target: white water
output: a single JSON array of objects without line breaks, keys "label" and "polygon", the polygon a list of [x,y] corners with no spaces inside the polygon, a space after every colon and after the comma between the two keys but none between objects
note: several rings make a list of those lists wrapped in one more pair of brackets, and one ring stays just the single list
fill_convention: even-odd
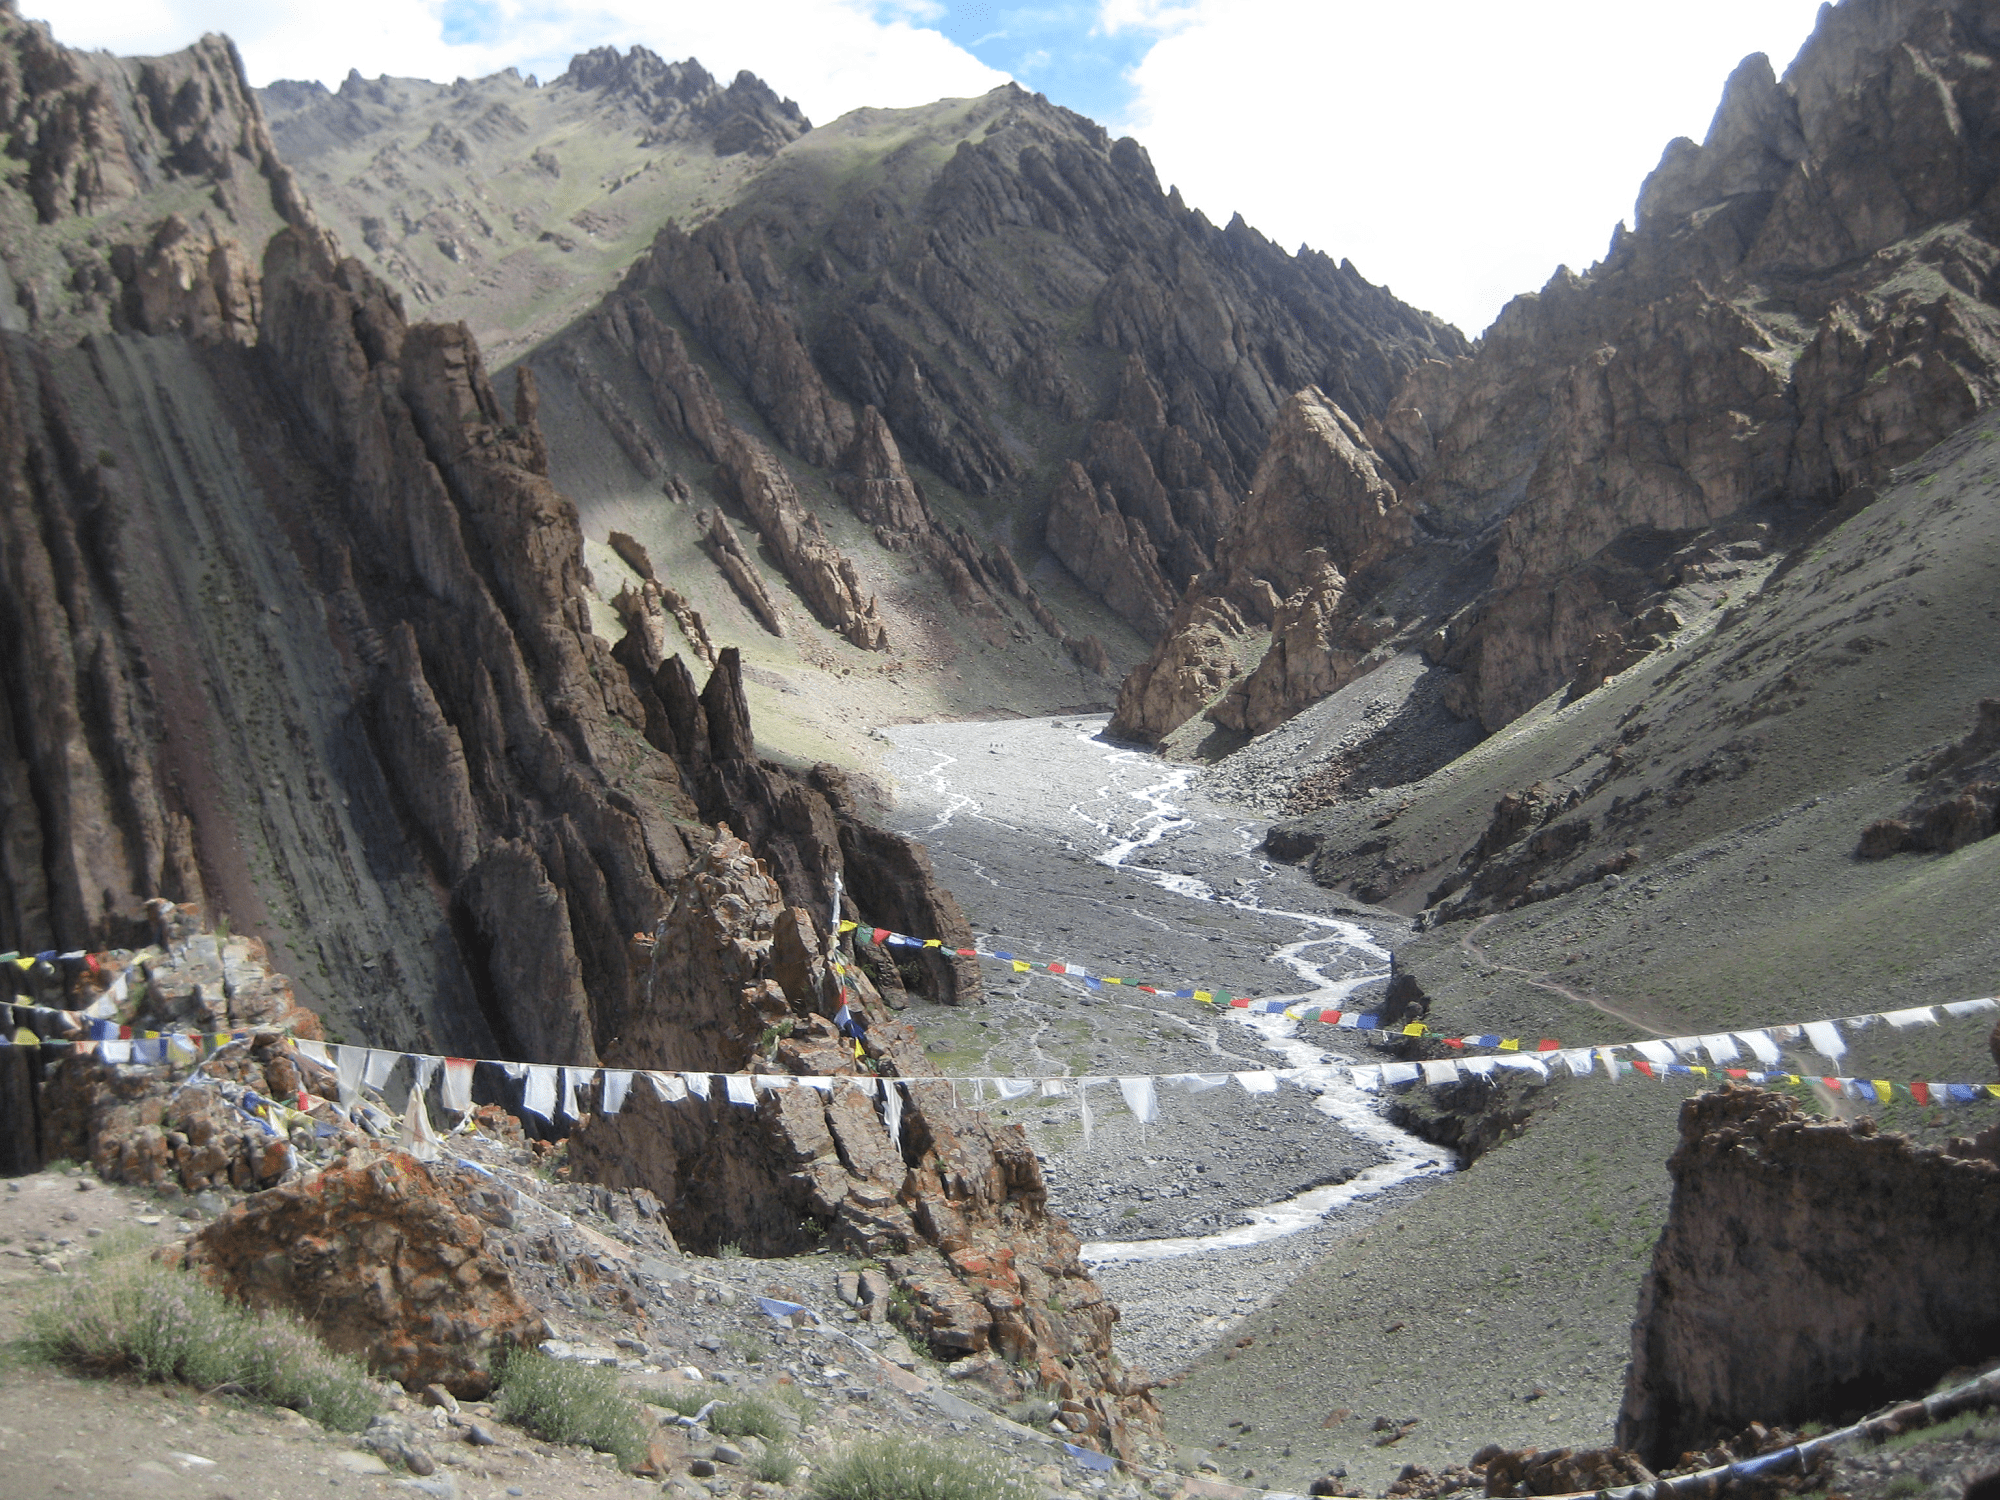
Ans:
[{"label": "white water", "polygon": [[[1148,753],[1112,748],[1097,738],[1100,721],[1070,737],[1077,748],[1075,768],[1051,767],[1039,742],[1034,764],[1013,765],[1004,736],[983,747],[1015,796],[1028,787],[1056,788],[1074,777],[1055,772],[1090,767],[1091,794],[1069,801],[1062,827],[1086,837],[1061,839],[1072,848],[1097,847],[1091,858],[1184,899],[1214,903],[1316,929],[1321,933],[1275,947],[1269,959],[1292,973],[1305,988],[1272,998],[1340,1009],[1359,987],[1387,977],[1389,954],[1358,923],[1258,903],[1255,893],[1268,882],[1271,866],[1255,857],[1256,834],[1247,824],[1238,828],[1239,857],[1253,872],[1235,882],[1241,894],[1224,894],[1197,877],[1135,866],[1131,857],[1195,821],[1176,798],[1198,783],[1199,768],[1168,768]],[[1340,1034],[1328,1029],[1308,1043],[1298,1029],[1321,1024],[1231,1009],[1223,1014],[1256,1033],[1261,1045],[1284,1056],[1284,1067],[1308,1069],[1298,1082],[1316,1093],[1315,1109],[1384,1152],[1386,1159],[1344,1183],[1317,1187],[1285,1200],[1245,1211],[1247,1222],[1207,1236],[1085,1243],[1081,1251],[1087,1262],[1140,1261],[1209,1254],[1248,1247],[1313,1228],[1335,1211],[1402,1183],[1452,1170],[1442,1151],[1382,1119],[1375,1097],[1351,1085],[1342,1069],[1322,1062],[1353,1060],[1334,1052]],[[988,813],[985,805],[948,774],[961,760],[928,740],[933,726],[908,726],[884,732],[900,750],[934,758],[910,779],[925,782],[939,809],[921,838],[949,845],[952,822],[963,815],[1021,837],[1026,829]],[[1140,767],[1165,771],[1161,779],[1133,788],[1124,772]],[[980,880],[1000,884],[962,851],[955,851]],[[966,726],[939,726],[962,736]]]}]

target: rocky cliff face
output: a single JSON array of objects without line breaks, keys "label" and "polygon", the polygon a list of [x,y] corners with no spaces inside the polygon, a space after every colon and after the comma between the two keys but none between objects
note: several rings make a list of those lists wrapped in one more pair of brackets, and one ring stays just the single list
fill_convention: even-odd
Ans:
[{"label": "rocky cliff face", "polygon": [[[638,1079],[619,1114],[595,1116],[571,1139],[571,1161],[594,1180],[656,1193],[681,1243],[707,1250],[727,1243],[764,1256],[802,1251],[824,1234],[854,1253],[880,1258],[909,1300],[914,1328],[941,1358],[984,1360],[983,1379],[1001,1382],[1007,1394],[1043,1386],[1080,1405],[1079,1423],[1094,1436],[1127,1446],[1125,1423],[1157,1420],[1142,1375],[1126,1376],[1114,1366],[1110,1334],[1116,1314],[1078,1259],[1078,1242],[1062,1219],[1049,1215],[1039,1163],[1023,1132],[958,1108],[949,1084],[896,1082],[929,1071],[922,1045],[862,976],[840,981],[811,912],[793,905],[746,845],[725,833],[678,881],[651,951],[642,1003],[604,1055],[611,1066],[667,1070],[724,1068],[758,1075],[754,1104],[690,1095],[676,1078],[671,1102]],[[869,1029],[861,1055],[826,1017],[843,998]],[[797,1081],[796,1075],[849,1079],[824,1092]]]},{"label": "rocky cliff face", "polygon": [[[735,822],[817,913],[844,862],[842,820],[824,794],[756,760],[738,677],[708,694],[705,744],[655,691],[665,658],[622,660],[591,629],[577,511],[551,483],[531,373],[502,402],[463,326],[407,323],[396,297],[315,226],[280,167],[254,175],[276,232],[243,283],[253,326],[182,323],[146,340],[107,330],[65,345],[59,331],[107,314],[84,288],[0,349],[0,551],[7,571],[0,623],[11,693],[0,746],[0,944],[25,949],[126,946],[142,934],[145,899],[197,900],[264,935],[310,1005],[387,1045],[589,1061],[631,1007],[630,933],[651,928],[706,816]],[[212,43],[179,58],[97,71],[108,119],[138,115],[147,78],[194,77],[177,123],[190,140],[261,141],[263,128],[226,45]],[[849,834],[857,859],[884,858],[928,918],[949,925],[948,899],[925,885],[916,853]],[[943,998],[976,994],[976,979],[939,972],[931,986]],[[48,45],[44,34],[9,20],[7,38],[23,53]],[[120,223],[143,220],[161,192],[119,200]],[[676,658],[675,710],[699,700]],[[27,263],[50,242],[30,235],[9,249]]]},{"label": "rocky cliff face", "polygon": [[1947,1372],[1990,1356],[2000,1332],[2000,1299],[1991,1277],[1991,1247],[2000,1235],[2000,1136],[1954,1142],[1948,1151],[1915,1148],[1905,1137],[1877,1134],[1873,1123],[1813,1123],[1784,1096],[1733,1086],[1683,1105],[1679,1147],[1668,1165],[1675,1181],[1673,1206],[1642,1290],[1617,1441],[1658,1468],[1717,1434],[1737,1431],[1752,1421],[1789,1424],[1843,1416],[1926,1388]]},{"label": "rocky cliff face", "polygon": [[[1640,192],[1635,229],[1618,231],[1604,261],[1580,276],[1563,268],[1540,293],[1512,301],[1470,357],[1423,364],[1384,406],[1362,412],[1327,390],[1366,430],[1372,457],[1417,522],[1416,543],[1369,594],[1351,595],[1322,639],[1382,606],[1402,622],[1401,638],[1459,675],[1453,707],[1495,730],[1562,685],[1636,659],[1666,638],[1649,620],[1664,603],[1656,564],[1678,549],[1764,521],[1792,535],[1952,433],[2000,392],[2000,303],[1991,281],[2000,245],[1988,195],[2000,169],[1991,131],[1994,36],[1978,5],[1850,0],[1828,10],[1783,81],[1760,54],[1735,70],[1704,144],[1675,140]],[[1202,705],[1188,691],[1169,696],[1171,712],[1134,707],[1120,718],[1133,733],[1157,738]],[[1217,717],[1254,728],[1271,721],[1228,706]],[[1146,677],[1189,650],[1164,643]]]}]

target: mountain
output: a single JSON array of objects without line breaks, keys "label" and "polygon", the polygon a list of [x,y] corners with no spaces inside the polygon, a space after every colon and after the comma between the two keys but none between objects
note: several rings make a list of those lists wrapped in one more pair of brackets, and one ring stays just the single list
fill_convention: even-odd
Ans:
[{"label": "mountain", "polygon": [[[1782,81],[1759,54],[1732,74],[1704,144],[1675,140],[1640,191],[1634,229],[1619,229],[1603,262],[1580,275],[1562,269],[1539,294],[1514,299],[1468,358],[1422,365],[1381,412],[1357,410],[1326,393],[1364,433],[1316,450],[1329,474],[1310,492],[1340,510],[1351,490],[1392,511],[1408,540],[1384,551],[1249,510],[1217,551],[1217,566],[1179,602],[1176,627],[1120,692],[1119,729],[1156,741],[1201,714],[1234,735],[1257,734],[1399,651],[1416,648],[1450,677],[1447,706],[1497,731],[1565,683],[1580,690],[1656,648],[1687,609],[1675,590],[1713,554],[1781,546],[1842,504],[1861,504],[1888,476],[1985,408],[2000,388],[2000,304],[1991,281],[2000,235],[1988,195],[1996,175],[1990,41],[1977,7],[1868,1],[1830,8]],[[1296,469],[1298,434],[1264,462]],[[1275,562],[1323,549],[1323,570]]]},{"label": "mountain", "polygon": [[725,88],[693,61],[669,63],[638,46],[623,54],[609,47],[577,56],[564,74],[542,86],[513,72],[445,85],[414,79],[347,77],[335,92],[316,82],[278,81],[258,94],[277,152],[297,170],[323,221],[414,307],[437,319],[466,322],[491,358],[502,362],[567,323],[598,289],[614,281],[667,218],[698,219],[733,198],[779,149],[811,128],[798,107],[746,72]]},{"label": "mountain", "polygon": [[[1161,188],[1139,146],[1015,87],[909,110],[862,110],[808,132],[752,79],[700,94],[700,69],[634,52],[593,54],[541,89],[510,75],[445,87],[350,79],[335,96],[289,83],[265,90],[275,136],[348,241],[410,302],[465,316],[483,341],[536,372],[556,480],[578,503],[605,600],[644,582],[608,544],[613,531],[635,538],[706,628],[743,649],[760,724],[783,746],[866,761],[872,724],[939,712],[1032,712],[1102,701],[1165,625],[1176,589],[1208,566],[1285,398],[1315,382],[1359,412],[1376,413],[1420,362],[1464,351],[1462,337],[1321,254],[1282,252],[1239,220],[1220,230]],[[566,150],[591,163],[556,179],[533,164]],[[662,126],[645,113],[664,93],[673,109]],[[760,131],[730,125],[754,105]],[[586,244],[576,218],[604,227]]]}]

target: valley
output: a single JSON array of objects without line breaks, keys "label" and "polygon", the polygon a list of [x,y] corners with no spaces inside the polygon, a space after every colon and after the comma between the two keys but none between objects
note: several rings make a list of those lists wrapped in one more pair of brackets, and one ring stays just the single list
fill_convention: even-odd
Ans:
[{"label": "valley", "polygon": [[[335,1049],[481,1060],[482,1128],[562,1203],[750,1287],[840,1259],[812,1295],[893,1355],[896,1421],[1091,1462],[1041,1476],[1061,1496],[1507,1493],[1536,1450],[1580,1450],[1559,1489],[1723,1461],[1927,1391],[2000,1357],[1987,1222],[2000,1223],[2000,1028],[1929,1007],[1993,996],[2000,958],[2000,25],[1971,0],[1840,0],[1782,76],[1759,54],[1729,76],[1705,139],[1671,141],[1600,262],[1521,294],[1473,340],[1341,260],[1190,209],[1134,141],[1019,87],[814,123],[774,84],[631,48],[580,53],[558,77],[251,83],[224,37],[157,59],[82,52],[0,0],[0,903],[6,993],[31,1037],[1,1076],[10,1162],[39,1167],[55,1134],[115,1178],[114,1099],[181,1096],[171,1069],[98,1059],[101,1031],[231,1021],[249,964]],[[429,1071],[358,1103],[335,1097],[307,1161],[209,1175],[157,1118],[156,1192],[247,1202],[416,1140]],[[704,1080],[518,1126],[523,1066]],[[611,1296],[630,1376],[668,1365],[639,1290]],[[202,944],[240,966],[177,999],[163,975]],[[885,1410],[830,1382],[827,1453]],[[1570,1049],[1648,1044],[1626,1071],[1546,1062]],[[1766,1096],[1714,1076],[1747,1033]],[[1368,1031],[1284,1015],[1285,1006],[1379,1015]],[[685,1452],[653,1477],[694,1497]]]}]

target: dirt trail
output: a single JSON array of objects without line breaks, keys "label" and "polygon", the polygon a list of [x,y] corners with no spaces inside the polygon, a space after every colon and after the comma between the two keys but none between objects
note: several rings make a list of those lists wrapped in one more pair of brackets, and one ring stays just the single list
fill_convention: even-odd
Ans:
[{"label": "dirt trail", "polygon": [[1685,1032],[1687,1028],[1646,1018],[1636,1011],[1622,1007],[1586,991],[1577,990],[1553,981],[1548,971],[1536,971],[1502,963],[1490,957],[1474,942],[1478,933],[1499,918],[1497,913],[1482,918],[1461,936],[1459,946],[1472,960],[1486,968],[1519,976],[1530,986],[1542,989],[1625,1022],[1652,1036],[1664,1036]]}]

